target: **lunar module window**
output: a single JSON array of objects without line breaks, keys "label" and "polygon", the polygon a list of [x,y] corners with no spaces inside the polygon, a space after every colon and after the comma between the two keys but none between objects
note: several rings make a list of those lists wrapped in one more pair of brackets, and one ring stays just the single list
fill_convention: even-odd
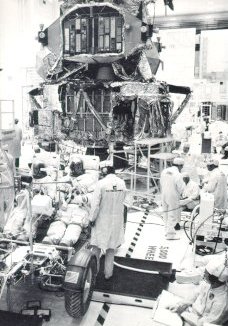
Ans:
[{"label": "lunar module window", "polygon": [[113,53],[117,53],[122,52],[123,46],[122,32],[123,24],[123,18],[118,11],[107,6],[90,6],[86,7],[80,7],[65,17],[63,21],[64,55],[71,56],[81,54]]}]

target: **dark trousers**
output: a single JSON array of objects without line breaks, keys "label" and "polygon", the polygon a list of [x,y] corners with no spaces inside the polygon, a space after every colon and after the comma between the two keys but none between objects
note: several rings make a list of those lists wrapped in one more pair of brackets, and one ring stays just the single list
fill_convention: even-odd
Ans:
[{"label": "dark trousers", "polygon": [[19,158],[15,158],[15,167],[18,168],[19,166]]}]

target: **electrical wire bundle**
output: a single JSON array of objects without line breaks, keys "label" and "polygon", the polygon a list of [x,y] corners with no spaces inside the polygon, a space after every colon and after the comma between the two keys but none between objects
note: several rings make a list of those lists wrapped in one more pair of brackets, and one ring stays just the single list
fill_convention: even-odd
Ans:
[{"label": "electrical wire bundle", "polygon": [[[195,240],[198,231],[206,221],[213,217],[213,214],[209,216],[200,223],[197,227],[193,235],[193,226],[196,219],[199,214],[199,205],[193,210],[192,214],[192,218],[190,224],[190,226],[189,235],[186,228],[187,221],[184,222],[184,231],[191,244],[193,244],[196,239]],[[219,243],[219,238],[222,226],[222,224],[224,217],[221,217],[220,220],[217,237],[216,235],[215,240],[215,244],[214,248],[209,247],[206,245],[200,245],[196,246],[196,254],[203,256],[205,255],[212,254],[217,254],[222,252],[224,250],[217,252],[216,252],[218,241]],[[220,214],[223,215],[223,214],[220,210]]]}]

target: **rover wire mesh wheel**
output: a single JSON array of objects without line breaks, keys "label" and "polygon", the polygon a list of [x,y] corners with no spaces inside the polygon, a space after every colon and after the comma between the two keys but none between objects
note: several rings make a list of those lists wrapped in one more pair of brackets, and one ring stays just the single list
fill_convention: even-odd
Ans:
[{"label": "rover wire mesh wheel", "polygon": [[72,290],[65,290],[65,308],[69,315],[74,318],[79,318],[83,316],[87,311],[90,304],[91,299],[93,291],[95,285],[97,268],[96,258],[92,257],[88,264],[86,268],[83,272],[84,272],[82,279],[81,289],[76,291]]}]

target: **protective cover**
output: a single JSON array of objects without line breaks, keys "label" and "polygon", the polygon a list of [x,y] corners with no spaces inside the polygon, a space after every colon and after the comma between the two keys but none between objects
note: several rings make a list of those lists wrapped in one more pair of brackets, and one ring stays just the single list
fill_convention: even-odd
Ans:
[{"label": "protective cover", "polygon": [[53,212],[52,203],[52,201],[50,197],[46,195],[41,195],[39,194],[34,196],[31,202],[32,208],[32,213],[35,214],[41,214],[49,216],[51,216]]}]

